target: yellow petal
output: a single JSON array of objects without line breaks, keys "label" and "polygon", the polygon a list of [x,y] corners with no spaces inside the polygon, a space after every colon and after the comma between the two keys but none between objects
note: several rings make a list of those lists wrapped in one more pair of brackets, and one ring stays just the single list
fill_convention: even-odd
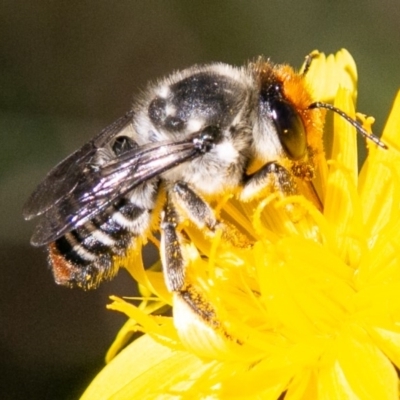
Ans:
[{"label": "yellow petal", "polygon": [[80,400],[128,400],[139,399],[143,400],[164,399],[180,399],[180,395],[190,392],[190,388],[196,383],[196,379],[213,366],[213,363],[205,363],[190,353],[183,351],[175,351],[165,346],[160,345],[148,336],[143,336],[124,349],[117,357],[100,372],[82,396]]},{"label": "yellow petal", "polygon": [[379,326],[369,329],[369,332],[377,344],[382,350],[399,369],[400,365],[400,327],[398,323],[390,323],[385,326],[383,325]]},{"label": "yellow petal", "polygon": [[383,132],[382,139],[389,147],[389,148],[397,151],[400,151],[399,129],[400,125],[400,116],[399,112],[400,108],[400,90],[396,96],[389,118],[386,124]]},{"label": "yellow petal", "polygon": [[384,400],[398,400],[398,381],[396,372],[393,366],[387,358],[370,339],[370,337],[360,328],[356,326],[351,326],[346,330],[341,332],[337,339],[336,348],[336,353],[329,362],[329,366],[321,370],[319,381],[319,394],[318,399],[331,400],[343,399]]},{"label": "yellow petal", "polygon": [[255,253],[262,297],[265,302],[266,318],[274,329],[278,330],[291,339],[297,341],[324,332],[329,332],[337,326],[349,310],[350,302],[354,292],[351,286],[353,271],[338,258],[327,252],[325,248],[311,241],[302,240],[293,238],[286,238],[274,246],[263,246],[256,244]]},{"label": "yellow petal", "polygon": [[314,57],[308,72],[306,78],[313,90],[313,96],[316,101],[333,102],[339,88],[346,89],[353,94],[352,100],[355,101],[357,93],[357,69],[354,60],[350,54],[346,49],[342,49],[335,54],[331,54],[326,57],[324,53],[312,52],[317,55]]},{"label": "yellow petal", "polygon": [[389,221],[391,222],[381,231],[379,236],[370,240],[371,249],[365,253],[359,265],[355,282],[360,291],[366,287],[395,282],[399,280],[400,270],[400,254],[399,250],[400,236],[400,220]]},{"label": "yellow petal", "polygon": [[369,150],[369,154],[360,174],[360,181],[359,190],[362,204],[363,216],[370,239],[371,244],[375,241],[383,228],[392,222],[400,220],[400,209],[398,206],[400,203],[400,91],[396,98],[386,125],[384,131],[382,138],[389,148],[386,150],[371,144]]}]

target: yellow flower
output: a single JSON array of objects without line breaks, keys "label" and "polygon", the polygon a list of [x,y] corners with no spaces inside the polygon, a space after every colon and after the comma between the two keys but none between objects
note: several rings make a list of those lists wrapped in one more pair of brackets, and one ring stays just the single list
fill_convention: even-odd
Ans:
[{"label": "yellow flower", "polygon": [[[394,105],[382,137],[389,148],[383,149],[368,142],[369,154],[359,174],[355,129],[337,114],[326,126],[326,134],[334,141],[327,144],[326,157],[317,158],[317,175],[313,183],[322,202],[322,206],[306,196],[282,197],[273,192],[248,204],[226,197],[215,208],[224,220],[236,222],[244,235],[252,239],[252,246],[232,246],[219,235],[211,239],[189,226],[184,228],[192,242],[185,250],[190,263],[187,274],[188,286],[200,299],[210,316],[207,322],[193,313],[179,295],[167,293],[159,267],[144,271],[139,251],[131,250],[129,270],[141,286],[143,298],[139,308],[117,297],[109,307],[125,313],[129,316],[108,355],[109,363],[88,388],[81,399],[277,399],[285,393],[285,400],[302,399],[399,399],[396,367],[400,368],[400,144],[400,93]],[[343,50],[334,56],[318,55],[306,76],[318,100],[333,101],[334,105],[353,117],[357,76],[354,60]],[[174,317],[155,316],[166,304],[172,305]],[[137,331],[146,333],[115,355]],[[364,118],[364,127],[372,121]]]}]

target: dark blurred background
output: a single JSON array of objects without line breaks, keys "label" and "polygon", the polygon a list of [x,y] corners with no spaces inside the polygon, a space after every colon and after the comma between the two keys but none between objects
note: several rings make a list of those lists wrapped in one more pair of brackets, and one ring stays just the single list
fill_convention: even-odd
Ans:
[{"label": "dark blurred background", "polygon": [[109,294],[131,295],[134,285],[123,270],[116,280],[97,291],[85,293],[56,286],[47,267],[44,251],[30,247],[29,240],[34,224],[24,222],[21,215],[22,205],[37,183],[52,166],[126,111],[134,95],[146,82],[192,64],[221,61],[238,65],[260,54],[271,57],[275,62],[287,62],[299,67],[307,53],[315,48],[328,53],[346,47],[357,61],[359,73],[359,110],[377,117],[376,132],[380,131],[400,82],[399,66],[400,32],[400,9],[397,1],[374,0],[359,2],[317,0],[289,1],[146,1],[108,0],[86,1],[4,0],[0,6],[0,200],[1,207],[0,344],[0,399],[76,399],[103,364],[106,351],[124,320],[123,316],[105,309]]}]

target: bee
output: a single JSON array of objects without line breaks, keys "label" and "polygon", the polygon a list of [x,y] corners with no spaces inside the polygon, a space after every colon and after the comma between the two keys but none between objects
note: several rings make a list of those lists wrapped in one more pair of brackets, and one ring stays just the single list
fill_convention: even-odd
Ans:
[{"label": "bee", "polygon": [[[322,109],[326,108],[338,113],[356,127],[358,131],[384,148],[378,138],[365,132],[360,124],[332,105],[313,100],[304,78],[313,57],[309,56],[303,73],[297,73],[290,66],[275,64],[262,58],[241,67],[235,67],[221,63],[193,67],[177,72],[149,86],[135,101],[131,110],[51,170],[29,198],[24,208],[24,218],[29,219],[42,216],[30,242],[35,246],[47,246],[49,261],[56,283],[86,289],[96,288],[101,282],[112,279],[117,273],[115,258],[124,256],[126,250],[149,231],[160,192],[165,193],[160,219],[161,253],[166,284],[171,292],[183,291],[185,284],[185,261],[182,250],[182,235],[177,228],[180,221],[188,219],[199,228],[214,232],[225,225],[214,214],[210,201],[222,193],[233,192],[245,200],[273,180],[277,190],[287,194],[295,194],[294,178],[311,180],[313,175],[313,154],[317,151],[314,138],[322,136]],[[257,159],[263,164],[255,173],[248,173],[249,167]]]}]

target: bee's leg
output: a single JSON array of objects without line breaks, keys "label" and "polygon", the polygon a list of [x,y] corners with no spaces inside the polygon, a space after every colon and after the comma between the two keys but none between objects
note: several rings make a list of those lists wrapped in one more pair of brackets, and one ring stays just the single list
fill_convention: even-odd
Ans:
[{"label": "bee's leg", "polygon": [[184,183],[178,181],[167,195],[167,201],[164,207],[161,224],[161,255],[165,280],[167,287],[170,291],[175,293],[175,300],[180,304],[184,304],[202,321],[214,328],[220,327],[220,323],[211,304],[207,300],[198,289],[189,282],[185,281],[185,274],[187,263],[184,253],[185,240],[183,236],[177,229],[179,222],[179,214],[174,207],[178,206],[194,223],[200,227],[205,227],[212,231],[220,224],[215,217],[213,212],[209,205]]},{"label": "bee's leg", "polygon": [[176,292],[183,288],[185,281],[185,277],[186,261],[182,253],[183,239],[181,234],[177,230],[179,222],[178,214],[172,201],[168,193],[167,196],[167,200],[162,213],[162,218],[160,227],[161,231],[161,247],[160,251],[166,285],[170,292]]},{"label": "bee's leg", "polygon": [[223,241],[228,242],[234,246],[243,248],[251,246],[249,238],[242,233],[233,225],[227,221],[221,222],[215,215],[210,205],[187,184],[183,182],[176,182],[172,188],[173,200],[188,219],[207,234],[211,234],[215,233],[217,229],[221,231]]},{"label": "bee's leg", "polygon": [[[177,227],[180,221],[179,216],[181,213],[200,229],[211,235],[219,228],[222,232],[222,238],[237,247],[246,247],[250,246],[249,239],[240,232],[232,225],[227,222],[222,222],[218,220],[209,204],[184,182],[175,182],[168,193],[166,204],[164,208],[161,225],[162,243],[161,250],[167,285],[170,291],[179,291],[184,285],[184,273],[186,265],[182,252],[183,240],[182,234],[177,231]],[[179,209],[180,213],[176,212],[176,207]]]},{"label": "bee's leg", "polygon": [[[185,276],[186,262],[182,251],[184,240],[182,235],[176,230],[180,221],[178,217],[181,213],[200,229],[212,234],[218,229],[222,229],[222,238],[239,247],[246,247],[250,245],[248,239],[233,226],[227,223],[218,220],[209,204],[184,182],[175,182],[167,195],[167,201],[163,213],[161,225],[161,232],[162,236],[161,245],[162,260],[168,289],[173,292],[181,291],[185,284]],[[271,161],[254,174],[246,177],[241,197],[245,201],[256,197],[259,192],[267,187],[272,192],[278,191],[286,196],[296,194],[296,184],[292,174],[279,164]],[[178,207],[180,213],[176,212]]]},{"label": "bee's leg", "polygon": [[176,206],[178,206],[193,223],[201,229],[205,227],[209,230],[214,231],[218,223],[210,206],[183,182],[178,182],[173,185],[172,189],[167,195],[167,200],[163,210],[161,226],[161,249],[162,259],[167,286],[170,291],[179,291],[184,285],[184,279],[186,262],[182,253],[183,239],[182,235],[177,231],[177,227],[180,221]]},{"label": "bee's leg", "polygon": [[186,183],[179,181],[174,184],[172,188],[173,199],[191,222],[193,222],[200,230],[205,228],[211,231],[214,231],[219,223],[215,216],[213,211],[209,204],[205,201],[192,189]]},{"label": "bee's leg", "polygon": [[276,162],[270,162],[265,165],[255,173],[245,177],[243,189],[240,195],[240,199],[244,201],[248,201],[256,197],[262,191],[268,190],[272,192],[278,192],[286,196],[293,195],[297,193],[296,183],[292,174],[286,169]]},{"label": "bee's leg", "polygon": [[313,51],[305,57],[305,62],[302,69],[302,75],[305,76],[308,72],[310,68],[313,61],[314,60],[317,58],[320,53],[317,51]]}]

